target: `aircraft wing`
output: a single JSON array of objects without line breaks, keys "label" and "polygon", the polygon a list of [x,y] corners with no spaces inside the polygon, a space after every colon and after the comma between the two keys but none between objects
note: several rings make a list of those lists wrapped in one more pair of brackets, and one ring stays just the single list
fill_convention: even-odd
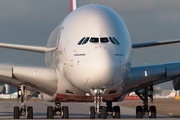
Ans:
[{"label": "aircraft wing", "polygon": [[29,51],[34,52],[43,53],[56,50],[58,48],[56,47],[52,48],[48,48],[41,46],[32,46],[26,45],[12,44],[4,43],[0,43],[0,47],[3,48],[15,49],[20,50]]},{"label": "aircraft wing", "polygon": [[35,87],[38,91],[43,92],[49,95],[52,95],[56,92],[57,88],[57,78],[56,69],[52,67],[53,68],[47,67],[34,66],[20,65],[12,64],[0,63],[0,81],[1,83],[5,83],[10,85],[18,87],[17,86],[18,84],[22,84],[22,83],[27,85],[31,87]]},{"label": "aircraft wing", "polygon": [[124,94],[128,93],[144,87],[149,87],[149,86],[158,84],[164,82],[172,80],[174,87],[175,91],[176,90],[180,89],[180,62],[176,62],[178,63],[159,64],[155,65],[142,66],[136,67],[132,67],[129,73],[128,77],[125,81]]},{"label": "aircraft wing", "polygon": [[165,45],[169,44],[180,43],[180,41],[178,38],[177,40],[173,40],[159,41],[146,42],[138,43],[134,43],[132,44],[132,48],[135,49],[149,47],[156,46]]}]

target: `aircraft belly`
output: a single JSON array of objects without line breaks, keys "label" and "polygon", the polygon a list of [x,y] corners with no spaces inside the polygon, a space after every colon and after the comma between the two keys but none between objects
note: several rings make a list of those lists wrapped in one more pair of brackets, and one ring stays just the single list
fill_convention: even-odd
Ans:
[{"label": "aircraft belly", "polygon": [[[93,96],[90,92],[90,89],[91,87],[83,86],[84,89],[86,87],[87,89],[87,91],[82,91],[81,89],[82,87],[78,88],[74,86],[67,80],[66,79],[66,78],[61,77],[61,82],[58,82],[58,86],[59,86],[57,91],[54,97],[55,97],[55,101],[80,101],[78,102],[85,101],[92,101],[94,100]],[[123,88],[122,84],[120,84],[120,85],[114,88],[114,89],[110,87],[109,87],[105,93],[102,97],[103,97],[103,101],[115,101],[119,100],[122,94]],[[113,93],[111,91],[117,91]]]},{"label": "aircraft belly", "polygon": [[[55,102],[56,101],[60,101],[65,102],[69,101],[84,102],[94,102],[94,97],[92,96],[77,96],[73,95],[61,94],[57,93],[56,96]],[[121,97],[122,94],[113,94],[115,95],[111,95],[103,96],[103,101],[118,101]]]},{"label": "aircraft belly", "polygon": [[[80,101],[78,102],[85,101],[93,101],[94,99],[91,93],[90,92],[90,87],[84,86],[83,87],[83,88],[87,88],[87,91],[83,91],[79,88],[76,87],[70,82],[61,74],[60,73],[62,72],[59,72],[58,77],[59,78],[58,83],[58,88],[56,92],[53,96],[51,96],[44,94],[42,95],[43,99],[50,102],[59,101]],[[103,96],[103,101],[115,101],[119,100],[122,94],[123,87],[124,86],[120,85],[119,86],[113,89],[112,87],[107,88],[107,90]],[[115,91],[116,92],[111,92],[111,91]]]},{"label": "aircraft belly", "polygon": [[[69,94],[59,91],[56,93],[55,100],[56,101],[72,101],[83,102],[87,102],[85,101],[89,102],[94,101],[94,97],[93,95],[89,93],[85,93],[81,91],[76,91],[76,93],[72,95],[73,94]],[[114,89],[109,90],[104,93],[102,97],[103,99],[103,101],[117,101],[121,99],[122,95],[122,90],[123,92],[122,86],[119,86]],[[114,93],[111,91],[115,91]]]}]

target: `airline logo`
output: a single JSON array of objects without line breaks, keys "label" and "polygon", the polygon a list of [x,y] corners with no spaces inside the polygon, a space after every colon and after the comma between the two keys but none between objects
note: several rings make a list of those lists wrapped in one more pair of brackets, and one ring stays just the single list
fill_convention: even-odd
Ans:
[{"label": "airline logo", "polygon": [[173,90],[169,95],[169,97],[174,98],[176,94],[175,90],[174,92]]}]

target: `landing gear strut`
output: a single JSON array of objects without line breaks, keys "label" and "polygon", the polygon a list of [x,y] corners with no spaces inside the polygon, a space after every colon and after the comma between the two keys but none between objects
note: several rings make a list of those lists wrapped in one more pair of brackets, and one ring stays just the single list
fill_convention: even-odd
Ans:
[{"label": "landing gear strut", "polygon": [[[21,99],[21,106],[20,110],[18,106],[15,106],[14,109],[14,119],[19,119],[21,115],[22,116],[27,116],[27,119],[33,119],[33,108],[32,106],[28,106],[26,110],[26,103],[36,92],[35,88],[32,92],[31,92],[29,96],[28,97],[27,91],[27,87],[29,86],[23,85],[18,85],[17,90],[18,95],[17,100],[17,102],[20,97]],[[19,95],[19,93],[21,90],[21,95]]]},{"label": "landing gear strut", "polygon": [[47,109],[47,119],[53,119],[53,117],[59,115],[57,116],[62,116],[63,119],[68,119],[69,117],[69,111],[67,106],[63,106],[61,110],[61,102],[57,101],[56,103],[55,101],[55,106],[54,110],[52,106],[48,106]]},{"label": "landing gear strut", "polygon": [[[153,87],[151,86],[149,87],[144,88],[144,92],[140,92],[136,91],[136,93],[141,99],[142,101],[143,99],[143,104],[145,105],[141,106],[137,106],[136,109],[136,118],[143,118],[143,116],[149,116],[149,118],[156,118],[156,107],[154,106],[150,106],[149,108],[148,103],[148,97],[150,97],[152,103],[153,101]],[[149,90],[149,94],[148,92]]]},{"label": "landing gear strut", "polygon": [[91,93],[93,94],[94,98],[94,102],[96,103],[96,107],[92,106],[90,108],[90,119],[95,119],[95,114],[99,115],[98,116],[98,118],[106,119],[107,117],[107,115],[112,115],[114,119],[115,118],[120,118],[120,108],[121,107],[117,106],[112,107],[112,102],[110,101],[106,102],[106,105],[108,106],[103,106],[99,105],[103,102],[102,100],[102,96],[105,92],[105,89],[91,89]]},{"label": "landing gear strut", "polygon": [[94,102],[96,103],[96,107],[92,106],[90,108],[90,119],[95,119],[95,114],[97,114],[99,118],[106,119],[107,117],[107,110],[105,106],[101,106],[99,105],[103,102],[102,99],[102,94],[104,94],[105,90],[106,89],[91,89],[91,92],[94,96]]}]

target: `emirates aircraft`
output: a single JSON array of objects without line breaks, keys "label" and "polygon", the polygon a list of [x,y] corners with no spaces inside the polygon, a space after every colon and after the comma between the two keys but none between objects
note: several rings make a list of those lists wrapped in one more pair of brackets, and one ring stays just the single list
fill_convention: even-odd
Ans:
[{"label": "emirates aircraft", "polygon": [[[61,106],[61,102],[75,101],[82,102],[94,102],[94,106],[90,106],[90,119],[94,119],[96,114],[100,118],[106,119],[108,114],[116,118],[120,118],[120,106],[112,106],[112,102],[122,101],[128,93],[135,91],[138,96],[142,99],[144,106],[137,106],[136,111],[136,118],[143,118],[143,116],[148,116],[151,118],[156,118],[156,106],[148,106],[148,96],[153,102],[153,85],[172,80],[175,91],[180,89],[180,63],[172,63],[152,65],[135,67],[131,67],[131,63],[132,49],[142,48],[167,44],[178,43],[180,40],[172,40],[131,44],[131,40],[125,24],[121,18],[116,12],[109,8],[101,5],[97,5],[93,4],[84,6],[77,8],[77,0],[70,0],[70,13],[55,29],[50,36],[46,47],[19,45],[0,43],[0,47],[5,48],[22,50],[41,53],[45,54],[45,59],[46,67],[40,66],[34,66],[14,64],[4,63],[0,63],[0,82],[8,84],[13,86],[17,86],[18,95],[21,99],[21,107],[14,107],[14,118],[19,119],[21,115],[31,119],[33,118],[33,110],[32,106],[26,106],[27,100],[35,93],[41,93],[42,98],[46,101],[55,102],[55,107],[51,106],[47,106],[47,118],[51,119],[56,115],[60,115],[64,119],[69,118],[68,106]],[[106,106],[101,106],[101,102],[106,102]],[[32,91],[28,95],[26,91]]]}]

